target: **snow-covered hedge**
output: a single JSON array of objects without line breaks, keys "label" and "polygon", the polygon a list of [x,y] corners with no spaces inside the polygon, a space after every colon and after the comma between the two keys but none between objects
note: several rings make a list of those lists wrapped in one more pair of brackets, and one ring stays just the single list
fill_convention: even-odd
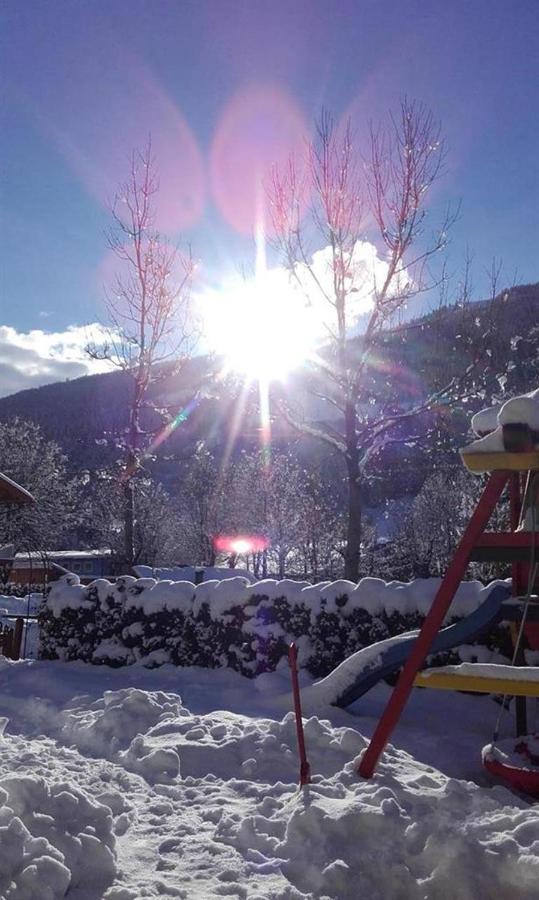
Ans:
[{"label": "snow-covered hedge", "polygon": [[[316,677],[324,676],[351,653],[380,640],[419,627],[441,580],[424,579],[406,583],[364,578],[357,584],[344,580],[312,586],[304,582],[266,580],[251,584],[243,577],[202,583],[158,581],[152,578],[121,577],[113,584],[101,578],[84,587],[75,575],[67,575],[53,585],[40,614],[41,633],[40,656],[47,659],[82,660],[86,662],[119,666],[139,662],[151,667],[167,663],[184,666],[230,667],[249,677],[277,668],[292,640],[298,643],[300,664]],[[475,581],[461,583],[447,619],[448,624],[468,615],[482,603],[490,589]],[[498,627],[490,637],[490,648],[508,655],[510,646],[507,630]],[[446,654],[440,662],[459,662],[459,654]]]}]

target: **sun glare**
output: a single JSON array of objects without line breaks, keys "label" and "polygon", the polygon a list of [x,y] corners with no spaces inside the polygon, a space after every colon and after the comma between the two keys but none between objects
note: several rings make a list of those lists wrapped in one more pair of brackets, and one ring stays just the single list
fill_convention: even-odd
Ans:
[{"label": "sun glare", "polygon": [[303,364],[314,351],[317,336],[316,329],[303,295],[292,287],[285,277],[272,278],[270,272],[266,272],[260,277],[232,284],[220,291],[215,290],[203,298],[202,305],[206,338],[211,349],[224,357],[226,369],[241,373],[247,378],[264,382],[284,379],[290,372]]}]

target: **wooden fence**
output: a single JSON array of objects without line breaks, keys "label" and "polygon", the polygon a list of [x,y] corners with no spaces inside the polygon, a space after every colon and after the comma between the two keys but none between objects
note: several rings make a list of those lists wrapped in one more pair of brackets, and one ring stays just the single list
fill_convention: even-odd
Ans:
[{"label": "wooden fence", "polygon": [[13,626],[6,623],[0,623],[0,654],[12,660],[19,660],[20,658],[24,621],[22,617],[17,617]]}]

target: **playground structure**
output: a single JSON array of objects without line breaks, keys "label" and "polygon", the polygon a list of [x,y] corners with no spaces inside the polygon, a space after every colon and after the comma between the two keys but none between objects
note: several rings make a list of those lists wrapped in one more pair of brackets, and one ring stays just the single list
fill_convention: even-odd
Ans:
[{"label": "playground structure", "polygon": [[[539,699],[539,667],[526,666],[524,651],[525,639],[532,650],[539,650],[539,599],[536,594],[539,568],[539,450],[534,448],[528,427],[503,426],[503,439],[506,450],[486,453],[461,453],[464,462],[471,471],[489,474],[487,483],[420,630],[386,640],[357,652],[309,690],[323,697],[329,684],[333,704],[343,707],[350,705],[381,680],[400,670],[399,677],[358,768],[360,776],[370,778],[399,720],[414,686],[437,689],[503,695],[503,701],[491,744],[483,750],[483,764],[490,774],[533,796],[539,797],[539,758],[535,749],[537,739],[528,734],[527,698]],[[429,654],[445,651],[484,636],[499,622],[509,622],[514,650],[511,665],[470,663],[421,671]],[[459,622],[446,628],[441,627],[471,560],[484,562],[499,561],[511,563],[511,587],[498,583],[475,611]],[[517,763],[504,761],[495,752],[501,715],[509,697],[515,697]],[[498,532],[485,530],[506,487],[509,491],[510,531]]]},{"label": "playground structure", "polygon": [[[464,463],[474,472],[489,472],[488,481],[418,635],[414,640],[394,689],[359,765],[359,774],[368,779],[372,776],[382,753],[397,724],[414,685],[443,689],[462,690],[489,693],[493,692],[515,696],[517,737],[527,735],[526,697],[539,697],[539,681],[533,677],[512,678],[511,666],[489,666],[487,676],[469,664],[462,674],[462,667],[449,667],[432,674],[419,674],[427,656],[433,647],[458,586],[470,561],[509,561],[511,566],[513,602],[500,605],[500,616],[515,623],[513,631],[514,647],[513,664],[524,666],[523,641],[526,635],[532,647],[536,646],[538,601],[533,593],[537,580],[539,553],[539,534],[537,528],[539,496],[539,451],[532,449],[528,428],[515,429],[503,426],[504,451],[483,454],[462,452]],[[511,531],[506,532],[487,532],[486,528],[503,491],[509,487]],[[499,765],[494,773],[514,784],[516,775],[510,768]],[[526,781],[526,788],[539,796],[539,770]],[[484,759],[488,770],[488,753]],[[521,780],[516,786],[523,788]]]}]

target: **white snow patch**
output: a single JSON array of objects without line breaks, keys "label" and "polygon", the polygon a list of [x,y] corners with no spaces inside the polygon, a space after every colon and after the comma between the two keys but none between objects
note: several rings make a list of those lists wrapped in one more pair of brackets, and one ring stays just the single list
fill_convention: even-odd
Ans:
[{"label": "white snow patch", "polygon": [[[420,692],[412,699],[409,727],[403,722],[395,738],[414,752],[388,747],[376,776],[367,782],[357,776],[357,761],[388,694],[383,687],[362,718],[321,705],[303,722],[313,784],[299,792],[295,719],[285,703],[289,685],[284,670],[252,681],[225,670],[175,669],[169,665],[153,672],[137,667],[113,670],[73,663],[0,661],[0,715],[10,719],[0,740],[0,896],[10,900],[135,900],[160,897],[209,898],[230,896],[252,900],[341,900],[363,896],[379,900],[395,897],[417,900],[441,898],[496,900],[501,897],[536,900],[539,859],[539,820],[534,807],[502,787],[488,788],[479,757],[478,735],[497,711],[487,698]],[[443,773],[448,767],[462,775],[462,780]],[[473,772],[483,786],[465,779]],[[469,732],[472,751],[461,739]],[[437,763],[418,761],[427,754]]]},{"label": "white snow patch", "polygon": [[195,584],[202,575],[203,581],[216,580],[220,581],[240,576],[254,582],[255,578],[250,572],[245,569],[240,568],[212,566],[201,567],[189,566],[159,567],[155,568],[143,565],[136,565],[134,570],[139,577],[152,577],[158,580],[177,581],[188,581]]},{"label": "white snow patch", "polygon": [[15,776],[0,778],[0,896],[8,900],[55,900],[69,895],[75,899],[97,898],[110,886],[116,873],[111,809],[86,796],[71,782],[48,783],[40,776]]}]

